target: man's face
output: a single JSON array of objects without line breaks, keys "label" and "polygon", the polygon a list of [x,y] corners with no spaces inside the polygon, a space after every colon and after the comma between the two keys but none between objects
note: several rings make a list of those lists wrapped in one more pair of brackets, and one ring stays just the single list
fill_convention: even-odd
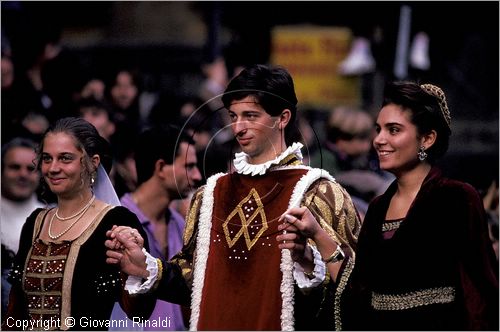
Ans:
[{"label": "man's face", "polygon": [[256,164],[263,163],[274,158],[281,153],[282,148],[285,146],[280,130],[279,116],[270,116],[256,101],[253,96],[248,96],[243,99],[232,102],[229,108],[229,116],[231,119],[231,128],[241,148],[249,157],[249,162]]},{"label": "man's face", "polygon": [[179,152],[172,165],[165,165],[164,167],[166,172],[168,172],[165,178],[167,182],[167,189],[170,193],[172,199],[182,199],[188,197],[197,184],[197,182],[201,180],[201,174],[197,166],[197,159],[195,149],[195,147],[185,142],[181,142],[179,148]]},{"label": "man's face", "polygon": [[4,166],[2,170],[1,183],[1,187],[2,195],[7,198],[14,201],[23,201],[31,197],[31,196],[35,191],[39,183],[40,177],[39,173],[35,169],[34,158],[35,160],[36,155],[33,149],[25,147],[16,147],[10,149],[5,155],[3,162]]}]

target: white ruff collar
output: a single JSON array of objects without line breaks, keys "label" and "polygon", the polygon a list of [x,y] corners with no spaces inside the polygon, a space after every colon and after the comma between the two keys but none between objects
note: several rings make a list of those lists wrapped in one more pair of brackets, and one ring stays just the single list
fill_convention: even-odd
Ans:
[{"label": "white ruff collar", "polygon": [[248,163],[248,155],[243,152],[236,153],[233,162],[235,168],[237,173],[246,175],[251,174],[252,176],[265,174],[268,169],[273,165],[277,165],[284,159],[293,153],[300,160],[304,159],[300,150],[303,146],[300,142],[295,142],[283,152],[278,156],[274,159],[261,164],[252,164]]}]

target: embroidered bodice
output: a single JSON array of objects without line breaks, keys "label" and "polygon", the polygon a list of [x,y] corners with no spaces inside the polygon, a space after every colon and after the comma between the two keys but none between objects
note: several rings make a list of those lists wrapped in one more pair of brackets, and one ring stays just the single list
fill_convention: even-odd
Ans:
[{"label": "embroidered bodice", "polygon": [[26,268],[24,284],[28,302],[28,313],[31,320],[47,320],[60,318],[62,297],[63,279],[63,274],[66,264],[68,255],[71,245],[71,241],[65,241],[56,243],[52,242],[44,242],[43,240],[37,239],[34,243]]}]

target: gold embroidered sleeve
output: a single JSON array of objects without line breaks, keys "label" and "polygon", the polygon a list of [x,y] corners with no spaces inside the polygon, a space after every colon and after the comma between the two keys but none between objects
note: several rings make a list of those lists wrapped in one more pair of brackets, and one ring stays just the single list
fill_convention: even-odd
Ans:
[{"label": "gold embroidered sleeve", "polygon": [[361,226],[360,218],[348,193],[340,184],[323,179],[314,182],[307,191],[302,203],[303,206],[307,206],[312,213],[321,225],[336,242],[341,244],[344,251],[348,251],[348,255],[354,257],[358,237]]},{"label": "gold embroidered sleeve", "polygon": [[204,187],[200,187],[194,194],[190,204],[186,218],[184,234],[183,235],[183,249],[171,259],[170,262],[179,266],[180,269],[188,287],[191,288],[192,284],[192,279],[193,255],[195,250],[197,229],[198,229],[198,223]]}]

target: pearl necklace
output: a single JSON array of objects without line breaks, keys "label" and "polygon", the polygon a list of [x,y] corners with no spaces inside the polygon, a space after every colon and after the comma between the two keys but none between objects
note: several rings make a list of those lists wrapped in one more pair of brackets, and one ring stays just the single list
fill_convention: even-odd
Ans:
[{"label": "pearl necklace", "polygon": [[95,199],[95,195],[93,195],[89,201],[83,208],[73,215],[72,215],[68,217],[61,217],[58,213],[58,207],[56,210],[55,215],[59,220],[64,221],[72,219],[84,213],[84,211],[86,211],[93,202]]},{"label": "pearl necklace", "polygon": [[95,199],[95,195],[94,195],[89,203],[89,204],[86,205],[84,210],[81,210],[80,214],[77,219],[71,223],[68,227],[59,233],[55,235],[53,235],[51,231],[52,225],[54,218],[56,215],[56,213],[53,214],[49,222],[48,233],[49,237],[53,240],[55,240],[59,238],[63,235],[67,233],[83,216],[88,209],[90,208],[91,204]]}]

